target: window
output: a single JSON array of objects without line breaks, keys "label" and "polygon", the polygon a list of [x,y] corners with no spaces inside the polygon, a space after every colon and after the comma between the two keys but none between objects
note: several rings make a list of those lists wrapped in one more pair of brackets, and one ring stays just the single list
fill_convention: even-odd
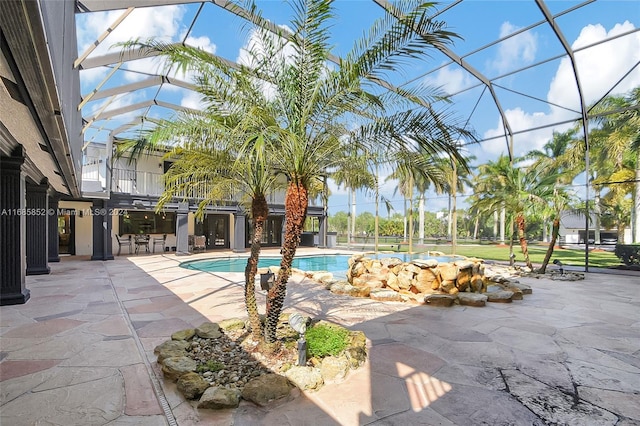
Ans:
[{"label": "window", "polygon": [[158,213],[144,211],[130,211],[125,215],[120,216],[119,229],[119,234],[175,234],[176,224],[176,215],[174,212]]}]

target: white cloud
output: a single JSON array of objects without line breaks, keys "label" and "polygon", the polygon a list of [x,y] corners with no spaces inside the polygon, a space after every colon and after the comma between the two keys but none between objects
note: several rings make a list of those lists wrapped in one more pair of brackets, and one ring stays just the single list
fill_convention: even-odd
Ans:
[{"label": "white cloud", "polygon": [[[88,57],[93,57],[120,50],[112,45],[138,38],[144,40],[152,37],[157,40],[170,41],[175,41],[180,29],[181,21],[185,11],[184,7],[172,5],[159,7],[137,8],[119,24]],[[114,10],[116,11],[90,13],[78,15],[77,26],[77,31],[79,54],[85,52],[89,46],[95,42],[101,34],[109,28],[123,14],[124,10]],[[94,74],[82,73],[83,83],[87,83],[89,78],[97,76]]]},{"label": "white cloud", "polygon": [[475,82],[469,74],[468,72],[457,66],[449,65],[438,70],[434,77],[430,75],[425,77],[422,81],[422,85],[440,88],[448,94],[453,94],[461,91],[469,87]]},{"label": "white cloud", "polygon": [[191,91],[186,91],[185,94],[181,100],[180,104],[181,106],[197,110],[202,110],[206,108],[205,104],[202,101],[201,95],[199,93]]},{"label": "white cloud", "polygon": [[[619,79],[640,60],[640,33],[631,34],[575,53],[580,80],[587,105],[596,101],[609,92]],[[579,111],[580,101],[572,67],[569,58],[562,59],[550,84],[547,98],[549,102]],[[514,132],[540,126],[579,118],[579,114],[551,105],[548,111],[527,112],[519,108],[506,110],[505,114]],[[516,155],[536,149],[540,149],[551,139],[553,130],[564,131],[572,124],[568,123],[555,126],[514,136],[514,150]],[[608,33],[602,25],[591,25],[584,27],[572,45],[574,48],[589,45],[607,38],[634,30],[633,23],[616,24]],[[479,158],[492,158],[507,151],[504,137],[482,143],[481,148],[474,152]],[[624,94],[640,84],[640,71],[636,70],[612,91],[611,94]],[[503,135],[502,121],[498,119],[497,126],[485,132],[482,138],[490,138],[497,135]]]},{"label": "white cloud", "polygon": [[[489,64],[490,68],[501,74],[512,70],[516,67],[532,63],[534,61],[537,50],[537,35],[531,31],[526,31],[502,41],[498,46],[498,50],[497,57]],[[519,28],[508,22],[504,22],[501,27],[500,32],[500,39],[519,30]]]}]

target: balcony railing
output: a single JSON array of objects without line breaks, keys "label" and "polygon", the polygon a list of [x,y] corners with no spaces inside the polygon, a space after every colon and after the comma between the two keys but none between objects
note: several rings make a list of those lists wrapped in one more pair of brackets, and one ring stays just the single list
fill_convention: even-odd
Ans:
[{"label": "balcony railing", "polygon": [[[159,196],[163,194],[164,188],[163,173],[148,172],[125,169],[114,168],[112,171],[112,192],[146,196]],[[191,188],[188,192],[184,191],[177,194],[175,198],[203,199],[207,197],[208,189],[205,185],[200,187]],[[267,200],[268,204],[284,204],[285,191],[279,191],[268,195]],[[236,202],[240,200],[241,194],[234,193],[227,201],[232,202]],[[311,206],[319,205],[321,198],[318,197],[309,201]]]}]

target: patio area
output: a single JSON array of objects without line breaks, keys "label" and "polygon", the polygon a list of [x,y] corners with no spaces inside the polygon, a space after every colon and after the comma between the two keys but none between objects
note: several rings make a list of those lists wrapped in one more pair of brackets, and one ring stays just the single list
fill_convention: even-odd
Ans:
[{"label": "patio area", "polygon": [[[363,368],[351,372],[344,383],[326,385],[318,392],[300,392],[295,399],[264,409],[244,400],[236,410],[198,410],[181,396],[175,385],[163,379],[152,350],[174,332],[210,321],[245,316],[243,296],[243,273],[206,273],[179,268],[180,261],[217,256],[235,256],[229,251],[178,257],[172,254],[151,254],[116,257],[114,261],[93,261],[76,256],[51,265],[51,274],[26,277],[32,298],[25,304],[0,308],[0,425],[54,424],[59,425],[410,425],[542,425],[546,424],[597,425],[640,425],[640,275],[587,274],[584,281],[568,282],[526,278],[519,280],[533,287],[533,294],[509,304],[492,303],[483,308],[460,306],[445,308],[374,301],[335,295],[310,280],[294,274],[289,286],[285,312],[298,312],[364,331],[369,341],[369,359]],[[300,248],[298,254],[329,253],[323,250]],[[264,312],[265,293],[259,290],[260,311]]]}]

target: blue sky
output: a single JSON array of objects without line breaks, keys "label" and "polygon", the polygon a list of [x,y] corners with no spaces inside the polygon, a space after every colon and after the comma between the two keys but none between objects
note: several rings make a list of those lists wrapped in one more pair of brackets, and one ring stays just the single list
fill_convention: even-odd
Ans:
[{"label": "blue sky", "polygon": [[[552,30],[533,1],[484,1],[467,0],[447,10],[448,2],[440,3],[438,19],[445,21],[449,29],[461,35],[450,49],[481,73],[494,81],[501,105],[514,132],[514,148],[517,155],[542,147],[554,130],[564,131],[570,124],[540,127],[578,118],[579,101],[570,62]],[[571,47],[592,46],[576,53],[575,58],[587,103],[592,103],[608,93],[621,94],[640,84],[640,70],[637,66],[625,79],[616,84],[640,59],[640,32],[634,32],[640,25],[640,2],[600,0],[557,17],[556,21]],[[203,7],[194,26],[188,31],[200,4],[135,9],[89,57],[103,55],[115,43],[135,38],[160,37],[168,41],[185,41],[234,61],[242,60],[242,48],[249,43],[250,32],[241,19],[209,3]],[[434,51],[429,61],[414,63],[403,72],[389,75],[390,81],[398,85],[435,85],[454,95],[452,108],[464,118],[484,142],[466,148],[479,164],[506,152],[506,141],[495,103],[475,78],[444,55]],[[353,39],[361,36],[384,11],[369,0],[352,1],[336,0],[334,4],[338,13],[331,41],[337,55],[343,55],[351,48]],[[160,91],[154,87],[106,100],[87,102],[82,115],[89,118],[101,110],[108,111],[121,106],[155,98],[180,105],[198,108],[199,98],[186,90],[164,85]],[[80,54],[112,23],[122,14],[123,10],[78,15],[77,28]],[[104,84],[103,89],[141,80],[158,69],[158,60],[148,59],[124,65]],[[135,111],[124,116],[96,121],[84,136],[86,141],[105,142],[108,131],[139,116],[144,111]],[[263,11],[263,16],[278,24],[287,24],[290,7],[281,1],[262,1],[257,4]],[[111,70],[107,67],[81,71],[82,94],[90,93]],[[349,210],[346,189],[331,184],[330,213]],[[381,190],[385,197],[392,200],[397,211],[402,212],[402,197],[393,193],[395,182],[386,182]],[[427,210],[436,211],[447,207],[448,197],[428,194]],[[547,1],[551,14],[558,14],[580,4],[573,1]],[[358,193],[357,211],[374,211],[373,197]],[[170,116],[174,112],[154,105],[148,113],[158,117]],[[619,36],[608,43],[598,44],[601,39]],[[503,41],[480,50],[484,46],[503,37]],[[381,206],[381,214],[386,215],[386,210]],[[187,81],[190,76],[178,76]]]}]

